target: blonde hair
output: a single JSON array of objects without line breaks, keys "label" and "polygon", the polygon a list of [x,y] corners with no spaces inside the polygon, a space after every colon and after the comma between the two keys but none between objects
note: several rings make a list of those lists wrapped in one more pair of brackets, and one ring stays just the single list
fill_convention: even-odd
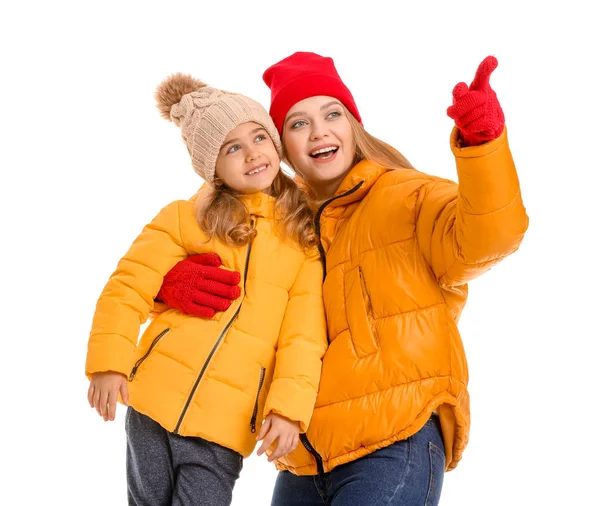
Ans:
[{"label": "blonde hair", "polygon": [[[205,201],[197,207],[197,217],[201,228],[212,238],[216,236],[223,242],[233,247],[237,247],[248,244],[256,235],[256,230],[251,226],[249,212],[242,199],[243,194],[217,181],[217,184],[212,184],[212,192]],[[292,240],[305,249],[316,245],[316,237],[313,225],[313,214],[308,204],[307,195],[296,185],[292,179],[279,170],[270,188],[270,195],[275,198],[275,218],[277,222],[277,230],[282,238]]]},{"label": "blonde hair", "polygon": [[375,162],[384,167],[391,170],[400,168],[411,169],[415,169],[406,158],[397,150],[390,145],[368,133],[353,115],[343,106],[347,117],[349,121],[356,146],[356,151],[353,166],[363,160],[369,160]]}]

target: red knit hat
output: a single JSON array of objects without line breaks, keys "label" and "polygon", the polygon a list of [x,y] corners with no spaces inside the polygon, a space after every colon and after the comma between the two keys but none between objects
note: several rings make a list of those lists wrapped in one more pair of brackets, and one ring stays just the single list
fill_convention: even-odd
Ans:
[{"label": "red knit hat", "polygon": [[270,67],[263,73],[263,80],[271,90],[271,99],[270,114],[281,135],[284,120],[290,108],[300,101],[310,97],[322,95],[336,98],[342,102],[358,121],[363,123],[352,95],[341,79],[334,65],[333,59],[309,52],[297,52]]}]

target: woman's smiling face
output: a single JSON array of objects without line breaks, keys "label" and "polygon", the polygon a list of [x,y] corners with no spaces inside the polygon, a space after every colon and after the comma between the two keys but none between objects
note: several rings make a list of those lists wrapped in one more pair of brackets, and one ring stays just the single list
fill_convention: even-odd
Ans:
[{"label": "woman's smiling face", "polygon": [[338,99],[327,96],[316,96],[302,100],[290,108],[283,125],[283,140],[288,163],[314,189],[316,194],[333,193],[353,166],[355,156],[356,146],[346,111]]}]

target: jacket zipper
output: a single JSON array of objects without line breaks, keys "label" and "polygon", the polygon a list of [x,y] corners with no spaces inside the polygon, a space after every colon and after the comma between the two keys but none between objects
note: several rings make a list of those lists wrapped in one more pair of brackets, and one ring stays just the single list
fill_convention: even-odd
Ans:
[{"label": "jacket zipper", "polygon": [[321,480],[324,480],[324,470],[322,457],[320,455],[314,448],[309,441],[305,433],[300,435],[300,440],[308,452],[315,458],[317,467],[317,471],[319,476]]},{"label": "jacket zipper", "polygon": [[[325,280],[327,274],[326,263],[326,255],[321,240],[321,233],[320,218],[325,208],[331,203],[336,200],[350,195],[358,190],[364,183],[364,181],[362,181],[348,191],[338,196],[333,197],[321,205],[316,214],[314,219],[315,227],[315,232],[318,239],[318,248],[323,269],[323,280]],[[300,440],[307,451],[315,458],[316,462],[317,470],[320,480],[324,483],[324,473],[323,460],[319,453],[314,448],[311,444],[306,434],[300,434]],[[327,337],[328,341],[329,343],[329,337]]]},{"label": "jacket zipper", "polygon": [[367,307],[366,308],[367,316],[371,325],[373,331],[373,315],[371,299],[367,290],[366,283],[362,269],[359,264],[358,270],[361,286],[366,302]]},{"label": "jacket zipper", "polygon": [[[208,366],[224,337],[239,314],[242,305],[241,302],[235,312],[228,322],[216,341],[204,363],[191,391],[174,430],[174,433],[177,434],[194,395],[203,376]],[[243,285],[245,294],[246,284],[250,254],[252,246],[252,241],[250,241],[247,248],[244,272],[244,280]],[[254,220],[251,220],[251,228],[253,229],[255,224]]]},{"label": "jacket zipper", "polygon": [[141,365],[147,358],[163,336],[167,334],[171,330],[170,328],[166,328],[156,336],[150,346],[146,352],[135,364],[130,373],[128,380],[131,382],[134,378],[137,371]]},{"label": "jacket zipper", "polygon": [[332,198],[327,201],[321,205],[316,214],[314,219],[315,225],[315,232],[318,239],[318,248],[320,255],[321,260],[323,267],[323,281],[326,277],[326,255],[321,241],[320,224],[320,219],[321,215],[325,208],[332,202],[336,200],[350,195],[358,190],[364,183],[364,181],[362,181],[351,189],[343,194]]},{"label": "jacket zipper", "polygon": [[[314,219],[315,227],[315,233],[317,237],[318,241],[318,250],[319,252],[323,270],[323,282],[325,281],[327,273],[326,260],[326,255],[321,241],[320,220],[322,213],[327,205],[336,200],[350,195],[355,192],[364,184],[364,180],[348,191],[341,195],[332,198],[325,202],[318,210],[316,214]],[[327,335],[328,345],[330,342],[329,335]]]},{"label": "jacket zipper", "polygon": [[259,383],[254,405],[253,413],[250,422],[251,432],[254,433],[256,432],[256,421],[258,412],[259,402],[259,398],[260,394],[263,384],[265,376],[266,370],[265,368],[261,366]]}]

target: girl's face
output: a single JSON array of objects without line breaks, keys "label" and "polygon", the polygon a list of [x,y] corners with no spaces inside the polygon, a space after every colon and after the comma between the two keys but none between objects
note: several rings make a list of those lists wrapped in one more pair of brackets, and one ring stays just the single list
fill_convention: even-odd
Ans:
[{"label": "girl's face", "polygon": [[332,195],[352,167],[355,156],[356,145],[345,110],[339,100],[326,96],[315,96],[303,100],[295,104],[289,111],[283,124],[283,136],[288,162],[306,181],[315,191],[318,197],[327,197]]},{"label": "girl's face", "polygon": [[252,193],[269,189],[279,170],[280,160],[273,142],[271,138],[262,126],[254,122],[247,122],[230,131],[220,149],[216,163],[216,176],[232,189],[242,193]]}]

